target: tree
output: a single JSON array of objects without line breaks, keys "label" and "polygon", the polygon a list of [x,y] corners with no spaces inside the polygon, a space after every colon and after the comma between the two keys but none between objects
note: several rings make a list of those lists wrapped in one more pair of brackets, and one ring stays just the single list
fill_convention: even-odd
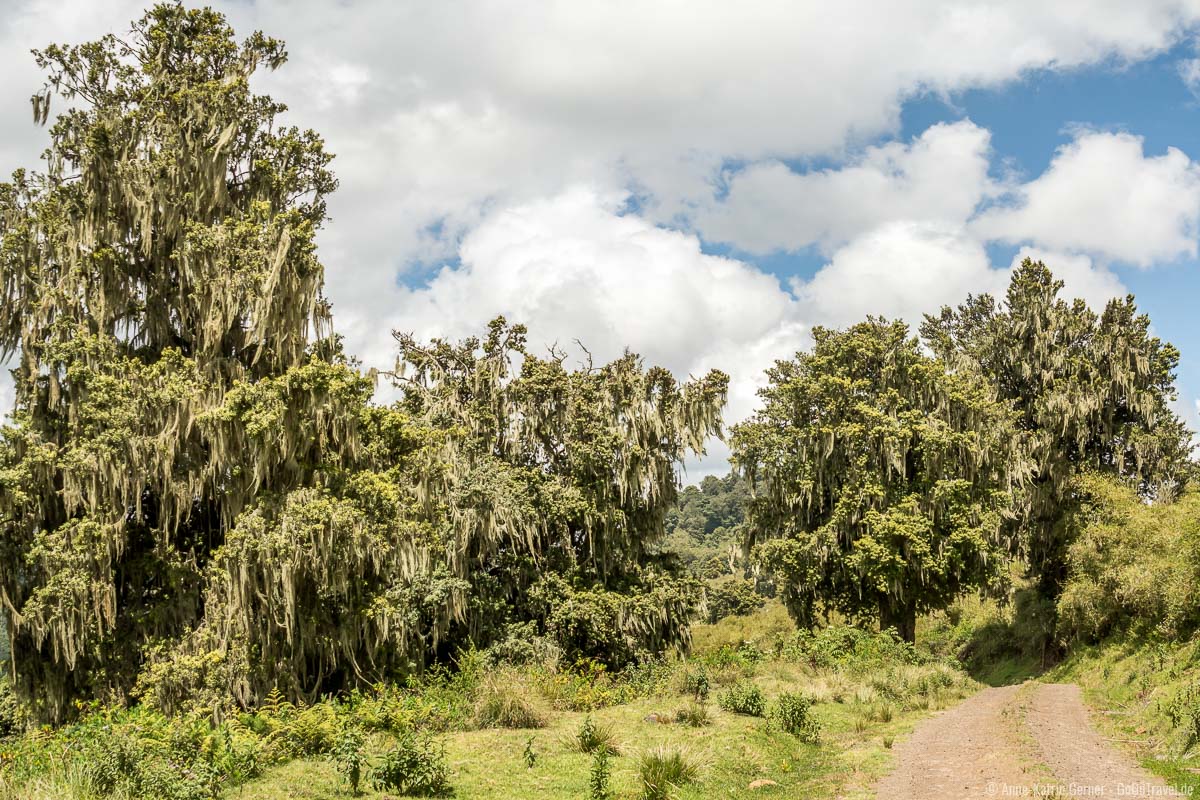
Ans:
[{"label": "tree", "polygon": [[[50,46],[34,55],[50,79],[33,101],[34,118],[45,124],[55,95],[72,104],[53,121],[43,173],[19,171],[0,190],[0,352],[16,356],[14,425],[5,430],[0,455],[0,586],[10,628],[18,687],[49,718],[62,717],[74,696],[123,697],[136,673],[141,645],[177,634],[200,619],[203,572],[234,520],[261,495],[315,482],[314,465],[355,449],[352,419],[327,392],[329,382],[353,381],[333,339],[313,237],[325,218],[325,198],[336,186],[320,136],[275,124],[284,106],[250,92],[249,79],[260,66],[276,69],[286,58],[282,43],[256,33],[239,46],[219,13],[159,5],[134,25],[128,41],[111,36],[77,47]],[[221,412],[242,385],[294,374],[297,369],[324,376],[275,399],[284,405],[275,430],[255,430],[257,422]]]},{"label": "tree", "polygon": [[481,643],[503,636],[503,626],[533,621],[573,656],[597,658],[618,666],[645,652],[686,645],[689,622],[700,600],[700,585],[681,577],[674,560],[659,552],[667,511],[678,501],[678,468],[688,453],[702,453],[706,438],[719,434],[728,378],[718,371],[681,385],[665,368],[647,368],[630,352],[609,364],[569,369],[562,351],[539,357],[527,350],[525,329],[498,318],[484,339],[424,344],[398,333],[402,362],[396,376],[404,391],[403,407],[410,416],[435,429],[460,431],[450,444],[461,477],[453,477],[444,491],[458,500],[451,509],[460,538],[461,573],[471,581],[471,605],[479,611],[466,617],[463,637]]},{"label": "tree", "polygon": [[908,642],[914,639],[916,614],[949,604],[961,591],[990,582],[1004,557],[1001,525],[1017,442],[1010,436],[1006,409],[991,398],[989,387],[967,372],[951,373],[937,360],[924,355],[905,324],[872,318],[843,331],[815,328],[813,349],[770,368],[761,411],[733,430],[733,461],[750,479],[753,490],[748,523],[754,559],[773,574],[791,614],[801,624],[812,624],[817,611],[834,609],[856,618],[876,617],[883,628],[894,627]]},{"label": "tree", "polygon": [[1021,545],[1041,596],[1050,603],[1057,597],[1065,577],[1068,530],[1063,521],[1073,502],[1073,478],[1086,469],[1125,480],[1147,498],[1170,499],[1179,492],[1188,474],[1189,432],[1171,408],[1179,351],[1150,334],[1150,318],[1138,313],[1132,295],[1110,301],[1101,315],[1094,314],[1081,299],[1070,304],[1058,296],[1063,286],[1044,264],[1026,259],[1014,273],[1003,304],[988,295],[970,298],[956,309],[943,308],[938,316],[927,316],[920,332],[932,350],[953,365],[980,373],[994,386],[999,398],[1015,408],[1017,428],[1024,433],[1030,481],[1017,496],[1017,515],[1007,523]]},{"label": "tree", "polygon": [[656,553],[681,458],[718,432],[727,379],[717,372],[685,385],[629,354],[604,367],[568,371],[559,355],[541,360],[524,351],[523,330],[497,320],[486,339],[426,346],[401,336],[406,398],[393,407],[372,406],[373,376],[361,374],[333,334],[313,237],[325,220],[325,198],[336,186],[320,136],[276,124],[284,106],[249,91],[255,69],[284,64],[283,44],[257,33],[239,45],[221,14],[164,3],[135,23],[127,41],[111,36],[77,47],[50,47],[36,55],[50,80],[32,105],[43,124],[55,94],[74,104],[52,123],[44,173],[17,172],[0,190],[0,351],[17,355],[15,414],[0,436],[0,606],[9,625],[17,690],[42,720],[62,720],[80,698],[119,702],[136,695],[169,711],[255,705],[274,687],[297,700],[401,676],[503,634],[505,623],[534,623],[581,655],[621,661],[685,642],[698,591]]}]

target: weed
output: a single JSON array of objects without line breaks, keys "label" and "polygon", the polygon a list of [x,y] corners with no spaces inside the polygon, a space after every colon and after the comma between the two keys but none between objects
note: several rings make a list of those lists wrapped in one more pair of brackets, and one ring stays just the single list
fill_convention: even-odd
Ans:
[{"label": "weed", "polygon": [[698,768],[686,753],[679,749],[661,746],[642,753],[639,765],[639,776],[643,786],[642,800],[666,800],[675,788],[695,781],[698,775]]},{"label": "weed", "polygon": [[579,752],[591,754],[601,750],[613,755],[620,753],[616,745],[615,735],[610,725],[596,723],[589,714],[584,720],[576,734],[575,741],[575,747]]},{"label": "weed", "polygon": [[536,766],[537,758],[537,754],[534,747],[535,736],[530,736],[526,741],[523,752],[523,759],[528,769],[532,769]]},{"label": "weed", "polygon": [[774,718],[783,730],[805,742],[816,742],[819,736],[819,726],[811,713],[812,702],[806,697],[802,695],[785,692],[778,698],[774,713]]},{"label": "weed", "polygon": [[398,736],[396,745],[372,771],[372,783],[375,789],[397,791],[403,794],[418,796],[441,796],[449,793],[450,785],[443,747],[435,743],[429,734],[407,731]]},{"label": "weed", "polygon": [[346,779],[350,787],[352,795],[357,796],[360,792],[360,787],[365,767],[368,762],[366,754],[363,750],[364,740],[364,735],[361,729],[356,725],[347,725],[342,730],[335,741],[330,757],[336,764],[338,770]]},{"label": "weed", "polygon": [[719,703],[722,709],[735,713],[758,717],[764,716],[766,705],[765,697],[761,689],[749,681],[738,681],[719,696]]},{"label": "weed", "polygon": [[609,787],[611,770],[609,762],[609,753],[607,749],[601,748],[595,751],[589,779],[590,796],[591,800],[606,800],[611,796]]},{"label": "weed", "polygon": [[544,727],[547,723],[546,715],[539,705],[531,696],[525,685],[515,680],[502,681],[498,679],[488,679],[483,682],[479,688],[474,710],[474,721],[479,728],[535,729]]},{"label": "weed", "polygon": [[703,727],[711,724],[711,718],[707,706],[700,703],[692,702],[676,711],[675,718],[676,722],[694,727]]}]

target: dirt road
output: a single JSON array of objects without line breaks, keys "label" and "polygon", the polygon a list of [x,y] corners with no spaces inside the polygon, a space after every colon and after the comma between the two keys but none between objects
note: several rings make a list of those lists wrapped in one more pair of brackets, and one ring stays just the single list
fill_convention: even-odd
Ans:
[{"label": "dirt road", "polygon": [[1180,796],[1159,779],[1148,774],[1097,732],[1090,720],[1078,686],[1064,684],[1031,684],[985,690],[954,707],[920,723],[909,738],[895,746],[897,768],[875,786],[878,800],[955,800],[1032,797],[1122,798]]}]

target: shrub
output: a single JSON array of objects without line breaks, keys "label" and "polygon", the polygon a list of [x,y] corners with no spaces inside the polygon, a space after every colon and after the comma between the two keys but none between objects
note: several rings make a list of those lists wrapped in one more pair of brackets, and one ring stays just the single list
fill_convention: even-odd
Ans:
[{"label": "shrub", "polygon": [[375,789],[397,791],[403,794],[417,796],[438,796],[448,794],[451,788],[443,748],[434,742],[430,735],[422,732],[404,731],[398,737],[397,744],[372,771],[372,783]]},{"label": "shrub", "polygon": [[609,785],[611,770],[609,763],[609,754],[607,749],[599,748],[594,755],[589,780],[590,800],[606,800],[610,797]]},{"label": "shrub", "polygon": [[700,664],[698,668],[694,671],[690,669],[684,672],[683,683],[683,693],[691,694],[699,704],[707,701],[710,691],[710,682],[707,670],[704,664]]},{"label": "shrub", "polygon": [[708,617],[710,623],[715,623],[729,616],[747,616],[763,606],[767,599],[757,592],[753,583],[742,579],[732,579],[710,585],[707,591]]},{"label": "shrub", "polygon": [[639,775],[643,788],[642,800],[667,800],[673,789],[695,781],[698,774],[698,768],[684,751],[674,748],[661,746],[642,753],[639,765]]},{"label": "shrub", "polygon": [[719,703],[722,709],[735,713],[758,717],[764,716],[766,703],[762,690],[750,681],[739,681],[733,685],[719,696]]},{"label": "shrub", "polygon": [[360,792],[360,787],[365,767],[368,762],[367,757],[363,750],[364,736],[362,729],[355,725],[347,725],[342,729],[335,742],[329,757],[336,763],[338,771],[345,777],[350,787],[352,795],[357,796]]},{"label": "shrub", "polygon": [[546,714],[525,684],[507,675],[507,680],[503,678],[486,679],[479,688],[474,709],[474,719],[477,727],[484,728],[535,729],[545,727],[547,720]]},{"label": "shrub", "polygon": [[1134,490],[1108,479],[1091,476],[1076,481],[1081,504],[1067,520],[1073,534],[1067,557],[1069,573],[1057,605],[1060,635],[1067,640],[1096,641],[1117,630],[1131,629],[1142,633],[1156,632],[1174,639],[1193,631],[1200,617],[1200,492],[1188,491],[1178,502],[1143,503]]},{"label": "shrub", "polygon": [[578,751],[584,753],[594,753],[600,749],[614,755],[618,754],[619,750],[616,744],[615,734],[610,725],[604,724],[597,724],[590,715],[585,718],[576,734],[575,745]]},{"label": "shrub", "polygon": [[802,695],[784,692],[778,699],[775,709],[774,718],[784,731],[797,737],[802,741],[809,742],[816,742],[819,735],[819,726],[811,713],[812,704],[808,698]]},{"label": "shrub", "polygon": [[511,624],[506,627],[504,637],[490,646],[485,653],[488,664],[495,665],[524,666],[533,664],[552,666],[557,664],[562,655],[562,650],[553,640],[538,634],[536,625],[532,622]]},{"label": "shrub", "polygon": [[711,720],[707,706],[700,703],[692,702],[677,711],[675,716],[676,722],[694,727],[703,727],[709,725]]}]

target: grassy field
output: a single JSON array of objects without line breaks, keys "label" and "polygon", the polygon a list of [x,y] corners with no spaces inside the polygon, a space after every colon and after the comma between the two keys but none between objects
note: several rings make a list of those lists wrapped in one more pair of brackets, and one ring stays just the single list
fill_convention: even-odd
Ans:
[{"label": "grassy field", "polygon": [[[640,768],[646,754],[678,753],[693,774],[665,795],[681,799],[721,797],[866,797],[873,781],[890,767],[890,745],[926,713],[958,701],[979,685],[955,668],[888,637],[836,626],[814,637],[796,633],[782,608],[772,604],[756,614],[697,628],[693,655],[630,676],[584,675],[573,669],[498,665],[409,690],[394,689],[350,703],[260,713],[235,724],[237,736],[257,742],[262,766],[250,780],[211,784],[219,797],[270,800],[311,800],[352,796],[334,755],[336,731],[350,722],[365,729],[363,798],[397,797],[395,788],[372,788],[369,774],[411,729],[427,730],[444,761],[453,795],[460,798],[592,798],[594,755],[579,751],[578,735],[585,722],[610,734],[608,797],[634,799],[648,796]],[[170,723],[144,713],[112,722],[85,721],[77,731],[47,735],[37,743],[22,741],[22,753],[44,759],[45,769],[0,769],[0,800],[42,800],[46,798],[153,797],[160,800],[199,795],[148,790],[149,782],[107,782],[108,793],[97,792],[85,761],[60,762],[53,753],[91,746],[88,730],[140,743],[171,739]],[[785,731],[780,699],[789,694],[806,698],[816,738]],[[733,687],[762,693],[764,713],[757,717],[723,708]],[[702,705],[702,725],[677,720],[677,711]],[[700,674],[708,688],[706,702],[695,703]],[[130,749],[151,760],[154,748]],[[299,742],[288,748],[263,749],[286,742]]]}]

